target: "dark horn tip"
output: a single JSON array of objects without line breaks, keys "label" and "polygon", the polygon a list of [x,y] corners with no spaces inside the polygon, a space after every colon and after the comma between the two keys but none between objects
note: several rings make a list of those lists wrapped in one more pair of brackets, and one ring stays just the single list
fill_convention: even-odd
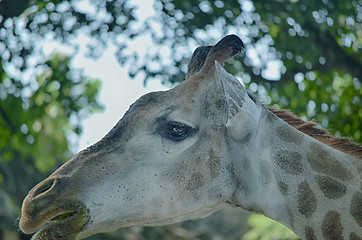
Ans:
[{"label": "dark horn tip", "polygon": [[242,52],[241,51],[244,49],[244,44],[240,38],[236,35],[233,34],[229,35],[228,35],[221,39],[216,45],[224,48],[232,47],[233,55],[235,55]]}]

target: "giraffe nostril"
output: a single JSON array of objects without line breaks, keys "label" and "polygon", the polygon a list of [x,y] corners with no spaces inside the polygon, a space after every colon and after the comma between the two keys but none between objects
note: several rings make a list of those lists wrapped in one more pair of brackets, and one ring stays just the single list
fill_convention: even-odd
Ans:
[{"label": "giraffe nostril", "polygon": [[43,193],[47,192],[48,191],[53,188],[53,187],[56,183],[56,179],[46,179],[46,180],[40,183],[34,190],[33,194],[33,198],[35,198]]}]

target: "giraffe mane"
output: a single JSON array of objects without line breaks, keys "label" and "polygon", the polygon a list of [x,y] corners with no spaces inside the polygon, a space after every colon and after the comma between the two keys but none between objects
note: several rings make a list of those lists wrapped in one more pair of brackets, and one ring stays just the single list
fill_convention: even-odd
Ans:
[{"label": "giraffe mane", "polygon": [[278,110],[271,108],[267,108],[278,117],[296,129],[312,137],[317,140],[334,148],[345,153],[356,157],[362,160],[362,145],[351,141],[349,138],[332,136],[325,130],[317,126],[316,122],[310,121],[305,121],[287,110]]}]

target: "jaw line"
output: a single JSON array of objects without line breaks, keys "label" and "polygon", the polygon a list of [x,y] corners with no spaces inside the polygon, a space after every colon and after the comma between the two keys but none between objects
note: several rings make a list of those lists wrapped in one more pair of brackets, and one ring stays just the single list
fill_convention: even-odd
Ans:
[{"label": "jaw line", "polygon": [[214,212],[219,210],[227,204],[224,203],[220,203],[212,206],[209,206],[201,208],[197,210],[190,211],[185,213],[178,214],[165,219],[160,220],[151,222],[147,224],[144,225],[146,226],[158,226],[171,224],[181,222],[187,220],[197,219],[205,217],[213,213]]},{"label": "jaw line", "polygon": [[[229,204],[223,202],[221,202],[223,203],[218,203],[211,206],[204,207],[199,209],[181,213],[170,216],[166,218],[160,218],[155,220],[147,219],[142,220],[133,222],[125,222],[121,223],[114,228],[113,229],[109,229],[103,232],[107,232],[113,231],[120,228],[132,227],[141,226],[146,226],[150,227],[155,226],[159,226],[172,224],[180,222],[187,220],[203,218],[213,213],[214,212],[219,210]],[[83,230],[79,231],[78,237],[82,239],[102,232],[98,230],[98,227],[90,224],[91,225],[85,225]],[[92,222],[92,220],[89,221]]]}]

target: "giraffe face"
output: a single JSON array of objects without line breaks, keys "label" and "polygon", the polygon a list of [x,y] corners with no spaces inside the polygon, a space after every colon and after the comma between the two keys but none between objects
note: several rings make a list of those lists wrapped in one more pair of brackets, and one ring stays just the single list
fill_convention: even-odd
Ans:
[{"label": "giraffe face", "polygon": [[[167,224],[204,216],[224,206],[231,197],[237,186],[231,171],[231,164],[226,145],[226,139],[219,136],[225,136],[232,126],[233,117],[239,117],[249,102],[254,104],[240,84],[234,86],[239,88],[244,98],[233,100],[233,85],[229,86],[234,79],[225,80],[225,70],[217,64],[215,73],[198,82],[191,79],[168,91],[147,94],[135,102],[125,115],[109,133],[99,142],[78,154],[32,190],[24,202],[21,228],[29,233],[44,227],[35,235],[35,239],[52,239],[60,232],[65,235],[81,238],[103,231],[108,231],[127,226]],[[248,133],[241,129],[234,129],[232,133],[246,141]],[[41,216],[34,213],[34,209],[43,213]],[[203,89],[207,89],[206,95]],[[235,105],[229,106],[230,102]]]}]

